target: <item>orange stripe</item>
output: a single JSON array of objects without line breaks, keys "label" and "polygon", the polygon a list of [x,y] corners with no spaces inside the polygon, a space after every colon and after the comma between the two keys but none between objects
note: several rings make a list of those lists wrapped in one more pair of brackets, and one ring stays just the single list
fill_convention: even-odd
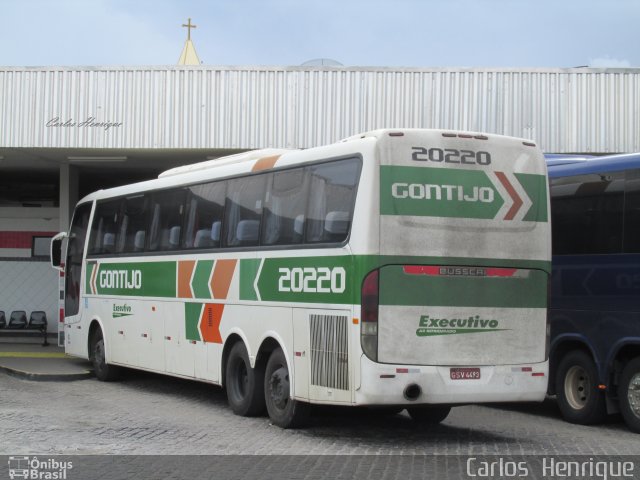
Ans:
[{"label": "orange stripe", "polygon": [[219,299],[226,299],[227,297],[234,271],[237,263],[237,259],[225,259],[216,261],[213,274],[211,281],[211,288],[214,298]]},{"label": "orange stripe", "polygon": [[224,308],[224,304],[205,304],[200,322],[200,329],[203,341],[205,342],[222,344],[222,339],[220,331],[220,325]]},{"label": "orange stripe", "polygon": [[178,262],[178,298],[193,298],[190,285],[191,279],[192,274],[195,267],[196,261],[188,261],[182,261]]},{"label": "orange stripe", "polygon": [[280,155],[273,155],[275,156],[264,157],[257,160],[252,169],[253,172],[258,171],[269,169],[273,168],[277,160],[279,159]]}]

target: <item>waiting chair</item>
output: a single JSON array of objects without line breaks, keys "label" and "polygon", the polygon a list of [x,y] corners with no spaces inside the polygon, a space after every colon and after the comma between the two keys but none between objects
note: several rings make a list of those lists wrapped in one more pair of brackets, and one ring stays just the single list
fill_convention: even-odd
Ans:
[{"label": "waiting chair", "polygon": [[45,311],[34,311],[31,312],[27,328],[32,329],[39,329],[46,328],[48,323]]},{"label": "waiting chair", "polygon": [[6,320],[5,313],[4,311],[0,311],[0,328],[5,328],[6,326]]},{"label": "waiting chair", "polygon": [[9,323],[7,328],[12,329],[22,329],[26,328],[27,324],[27,319],[25,311],[12,311],[10,316]]}]

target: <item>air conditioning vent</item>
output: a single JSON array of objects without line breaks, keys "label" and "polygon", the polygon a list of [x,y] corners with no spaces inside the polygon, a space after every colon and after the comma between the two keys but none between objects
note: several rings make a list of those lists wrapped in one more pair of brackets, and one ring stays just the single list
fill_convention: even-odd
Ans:
[{"label": "air conditioning vent", "polygon": [[344,316],[320,315],[310,315],[311,335],[311,385],[321,386],[343,390],[349,390],[348,337],[348,317]]}]

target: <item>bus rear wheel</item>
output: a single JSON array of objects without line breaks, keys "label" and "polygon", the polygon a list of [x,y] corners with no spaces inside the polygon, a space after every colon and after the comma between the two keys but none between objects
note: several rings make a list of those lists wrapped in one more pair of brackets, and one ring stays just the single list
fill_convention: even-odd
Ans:
[{"label": "bus rear wheel", "polygon": [[627,363],[623,370],[620,380],[619,393],[620,405],[620,409],[624,419],[629,429],[636,433],[640,433],[640,357],[637,357]]},{"label": "bus rear wheel", "polygon": [[597,388],[597,368],[590,356],[579,350],[570,352],[562,358],[558,367],[556,378],[556,393],[559,407],[565,420],[571,423],[587,425],[601,422],[606,416],[605,394]]},{"label": "bus rear wheel", "polygon": [[419,424],[430,425],[436,425],[444,421],[451,411],[451,407],[444,405],[437,405],[431,406],[410,407],[406,409],[412,419]]},{"label": "bus rear wheel", "polygon": [[90,360],[93,366],[94,373],[100,381],[111,381],[115,380],[120,376],[121,370],[119,367],[108,364],[106,361],[105,345],[102,331],[99,327],[93,334],[90,350]]},{"label": "bus rear wheel", "polygon": [[242,416],[254,416],[262,414],[264,410],[263,380],[264,376],[263,370],[258,366],[251,368],[247,350],[243,342],[239,341],[230,350],[226,366],[225,375],[226,390],[228,402],[235,414]]},{"label": "bus rear wheel", "polygon": [[290,378],[285,356],[282,349],[278,348],[272,352],[267,363],[264,381],[265,401],[268,413],[272,423],[282,428],[296,428],[302,426],[308,418],[310,408],[309,404],[292,399],[291,396]]}]

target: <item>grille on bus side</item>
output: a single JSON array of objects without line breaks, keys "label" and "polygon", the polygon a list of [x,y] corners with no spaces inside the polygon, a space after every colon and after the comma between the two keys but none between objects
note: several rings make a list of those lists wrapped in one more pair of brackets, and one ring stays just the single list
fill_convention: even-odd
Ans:
[{"label": "grille on bus side", "polygon": [[311,384],[321,386],[343,390],[349,390],[348,357],[348,318],[344,316],[318,315],[310,315],[311,337]]}]

